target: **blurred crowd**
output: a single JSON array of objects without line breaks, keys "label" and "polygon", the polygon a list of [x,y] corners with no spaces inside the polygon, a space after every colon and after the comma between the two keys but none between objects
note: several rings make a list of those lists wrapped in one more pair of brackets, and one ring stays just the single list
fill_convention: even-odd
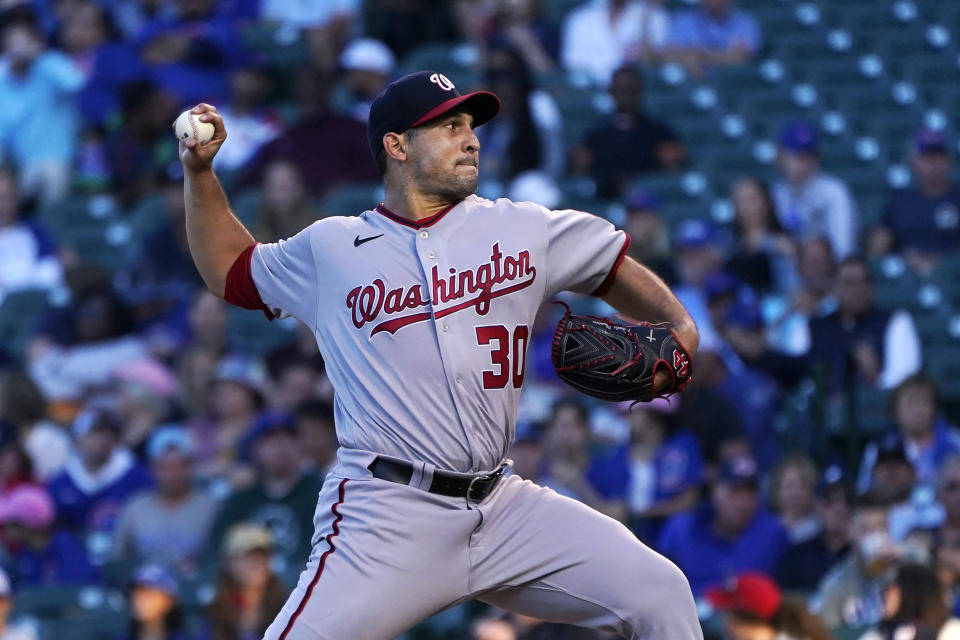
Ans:
[{"label": "blurred crowd", "polygon": [[[669,3],[635,0],[564,2],[566,13],[548,12],[539,0],[250,0],[0,0],[0,302],[24,291],[47,291],[50,305],[22,348],[0,342],[0,640],[43,638],[43,621],[17,614],[17,595],[70,586],[96,585],[126,594],[130,640],[257,639],[279,609],[310,553],[316,497],[336,454],[332,389],[311,333],[285,320],[258,329],[282,336],[259,350],[236,334],[227,305],[203,288],[186,247],[181,169],[170,127],[177,113],[201,101],[217,105],[230,135],[215,164],[240,216],[260,242],[289,237],[320,216],[361,212],[332,210],[326,197],[347,185],[376,183],[377,169],[365,146],[365,124],[370,102],[410,58],[435,42],[459,42],[472,57],[476,82],[500,95],[502,114],[480,130],[481,192],[565,207],[564,180],[588,180],[599,198],[620,203],[615,221],[632,237],[631,254],[669,282],[696,320],[702,337],[693,382],[681,396],[635,406],[592,403],[559,383],[548,356],[557,311],[545,306],[531,339],[512,470],[617,518],[683,570],[702,606],[706,633],[715,638],[821,640],[842,629],[852,638],[960,638],[960,438],[938,380],[923,370],[923,346],[909,309],[889,307],[874,295],[875,260],[895,255],[910,272],[927,275],[960,250],[960,199],[949,131],[918,127],[908,144],[913,184],[890,193],[879,225],[862,226],[855,198],[821,153],[816,126],[800,120],[785,122],[778,141],[777,180],[745,176],[728,186],[733,220],[724,226],[705,216],[674,225],[658,193],[632,186],[635,176],[681,171],[697,164],[684,145],[684,132],[644,109],[644,70],[668,62],[707,82],[716,67],[750,63],[764,45],[759,23],[732,0]],[[154,224],[125,264],[111,271],[93,263],[42,220],[78,199],[121,212],[151,211]],[[522,640],[607,637],[498,611],[462,608],[416,629],[410,637]],[[539,84],[553,73],[608,92],[605,120],[570,141],[554,97]],[[855,399],[876,398],[881,427],[863,431]],[[578,310],[611,314],[600,301],[568,299]]]}]

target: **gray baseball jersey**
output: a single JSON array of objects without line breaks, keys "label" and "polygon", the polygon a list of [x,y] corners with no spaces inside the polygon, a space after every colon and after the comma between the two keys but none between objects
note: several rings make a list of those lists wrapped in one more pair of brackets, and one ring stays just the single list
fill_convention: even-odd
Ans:
[{"label": "gray baseball jersey", "polygon": [[355,217],[333,217],[318,221],[290,240],[256,246],[249,267],[264,304],[298,318],[314,331],[335,391],[336,427],[341,446],[427,462],[455,472],[491,469],[500,464],[514,435],[516,410],[525,371],[525,353],[534,316],[543,302],[562,290],[590,293],[602,288],[627,247],[626,235],[598,216],[576,211],[551,211],[539,205],[469,197],[454,207],[415,224],[380,207]]},{"label": "gray baseball jersey", "polygon": [[[693,640],[702,638],[689,585],[674,565],[639,542],[624,525],[531,482],[508,475],[480,504],[428,492],[435,471],[491,471],[501,464],[513,436],[517,404],[525,373],[526,351],[537,308],[561,290],[601,294],[610,286],[628,245],[626,235],[601,218],[577,211],[551,211],[539,205],[473,197],[416,224],[381,207],[352,218],[337,217],[320,220],[289,240],[253,247],[238,262],[242,282],[228,281],[228,289],[247,289],[241,298],[300,320],[313,329],[335,389],[336,429],[341,446],[336,466],[326,479],[314,518],[313,551],[290,598],[265,635],[268,640],[389,640],[437,611],[472,598],[545,619],[614,631],[626,638]],[[379,454],[409,462],[414,470],[407,486],[373,477],[368,467]]]}]

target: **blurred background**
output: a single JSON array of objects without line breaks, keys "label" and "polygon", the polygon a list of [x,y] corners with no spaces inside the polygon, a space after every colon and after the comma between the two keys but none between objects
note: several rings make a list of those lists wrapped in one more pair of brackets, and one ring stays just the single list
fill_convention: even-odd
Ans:
[{"label": "blurred background", "polygon": [[[948,0],[0,0],[0,637],[4,640],[248,640],[261,638],[307,559],[317,492],[334,458],[333,393],[312,336],[292,319],[267,323],[261,314],[230,308],[203,288],[186,246],[181,170],[171,124],[178,113],[202,100],[218,106],[230,135],[215,163],[236,213],[261,242],[288,237],[321,216],[359,214],[383,198],[364,135],[371,98],[398,75],[427,68],[446,74],[461,90],[495,90],[504,106],[498,119],[481,128],[481,194],[591,211],[629,232],[632,255],[668,280],[702,331],[694,381],[681,396],[633,408],[589,401],[560,384],[547,356],[558,309],[545,306],[531,339],[514,470],[621,520],[648,544],[677,562],[690,579],[709,638],[958,638],[960,601],[960,367],[960,172],[954,162],[960,125],[960,3]],[[403,639],[565,640],[609,637],[523,618],[473,603],[442,612]],[[597,300],[570,297],[580,312],[611,313]]]}]

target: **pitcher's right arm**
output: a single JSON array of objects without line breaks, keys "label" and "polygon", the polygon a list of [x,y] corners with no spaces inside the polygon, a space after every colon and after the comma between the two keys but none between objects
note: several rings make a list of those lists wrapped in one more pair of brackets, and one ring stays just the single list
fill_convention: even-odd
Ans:
[{"label": "pitcher's right arm", "polygon": [[225,194],[212,168],[212,160],[227,137],[222,118],[213,106],[202,103],[191,109],[203,121],[213,123],[215,131],[212,140],[202,145],[192,138],[180,144],[180,155],[184,170],[184,192],[186,215],[186,226],[189,249],[195,264],[206,286],[217,296],[223,298],[225,294],[227,274],[243,251],[255,242],[254,238],[232,212]]}]

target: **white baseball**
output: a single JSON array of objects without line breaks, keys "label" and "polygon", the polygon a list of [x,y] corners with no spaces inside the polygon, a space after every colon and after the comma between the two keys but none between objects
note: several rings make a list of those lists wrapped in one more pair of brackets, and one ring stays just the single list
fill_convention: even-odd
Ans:
[{"label": "white baseball", "polygon": [[199,144],[203,144],[210,141],[214,134],[215,129],[213,123],[201,121],[199,115],[188,110],[179,115],[174,124],[174,128],[176,136],[179,141],[185,141],[191,138],[195,138]]}]

